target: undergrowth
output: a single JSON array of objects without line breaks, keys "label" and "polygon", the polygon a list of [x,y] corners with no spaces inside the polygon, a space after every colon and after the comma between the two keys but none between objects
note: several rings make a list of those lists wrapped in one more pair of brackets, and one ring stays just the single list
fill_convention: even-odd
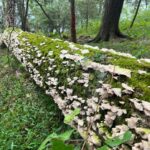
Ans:
[{"label": "undergrowth", "polygon": [[[42,90],[36,86],[25,72],[22,66],[11,56],[8,58],[6,49],[0,49],[0,107],[0,150],[30,150],[28,149],[36,150],[47,136],[51,133],[56,132],[63,132],[69,128],[68,126],[63,123],[63,117],[61,113],[57,106],[49,96],[46,96]],[[8,62],[12,63],[10,66]]]}]

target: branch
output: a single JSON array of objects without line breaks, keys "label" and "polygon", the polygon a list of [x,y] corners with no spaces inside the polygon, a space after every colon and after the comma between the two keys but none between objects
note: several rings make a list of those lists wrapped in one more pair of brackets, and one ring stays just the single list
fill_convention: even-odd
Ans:
[{"label": "branch", "polygon": [[136,18],[139,10],[140,6],[142,0],[139,0],[137,8],[133,19],[131,23],[130,28],[132,28]]},{"label": "branch", "polygon": [[41,5],[40,2],[37,0],[35,0],[35,1],[40,7],[46,17],[48,18],[49,22],[53,23],[52,22],[52,21],[50,17],[47,13],[43,7],[42,3]]}]

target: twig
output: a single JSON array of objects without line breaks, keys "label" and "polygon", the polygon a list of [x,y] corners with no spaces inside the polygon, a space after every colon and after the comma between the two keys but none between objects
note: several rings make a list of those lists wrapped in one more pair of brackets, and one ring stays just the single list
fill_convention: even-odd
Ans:
[{"label": "twig", "polygon": [[130,28],[132,28],[136,18],[139,10],[140,6],[142,0],[139,0],[137,8],[135,14],[131,23]]},{"label": "twig", "polygon": [[39,6],[43,12],[46,17],[47,17],[51,24],[52,24],[52,20],[43,7],[43,5],[37,0],[34,1],[39,5]]}]

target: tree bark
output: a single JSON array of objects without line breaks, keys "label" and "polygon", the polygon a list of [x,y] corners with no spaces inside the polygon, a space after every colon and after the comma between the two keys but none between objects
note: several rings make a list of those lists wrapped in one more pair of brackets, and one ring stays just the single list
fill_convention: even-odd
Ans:
[{"label": "tree bark", "polygon": [[71,41],[75,43],[77,42],[76,35],[76,21],[75,8],[75,0],[70,0],[70,4],[71,14]]},{"label": "tree bark", "polygon": [[105,0],[104,10],[104,14],[102,20],[102,22],[99,32],[93,41],[96,42],[101,41],[99,40],[107,41],[111,38],[110,37],[114,38],[119,37],[124,37],[124,35],[120,32],[119,27],[119,22],[121,13],[123,6],[124,0]]},{"label": "tree bark", "polygon": [[15,0],[7,0],[6,3],[6,16],[5,23],[5,27],[14,27],[15,25],[15,10],[16,4]]},{"label": "tree bark", "polygon": [[89,20],[89,0],[87,0],[86,5],[87,5],[86,8],[86,32],[88,30]]},{"label": "tree bark", "polygon": [[[117,52],[107,49],[100,49],[88,45],[80,46],[80,51],[86,50],[88,53],[80,55],[76,55],[76,51],[70,51],[70,44],[75,48],[79,48],[75,44],[69,43],[65,48],[66,53],[60,57],[60,53],[55,53],[55,55],[48,55],[52,52],[50,48],[54,47],[53,51],[55,51],[56,43],[58,46],[57,50],[62,50],[63,41],[58,42],[50,38],[38,36],[39,35],[25,32],[16,31],[12,32],[12,37],[9,36],[11,31],[7,30],[3,33],[2,43],[3,41],[7,47],[11,46],[13,50],[12,52],[16,57],[26,68],[26,69],[34,80],[36,84],[43,88],[47,94],[51,96],[55,102],[62,111],[65,117],[64,122],[70,125],[76,129],[88,144],[94,146],[93,149],[99,148],[102,145],[106,144],[105,140],[108,135],[112,135],[114,139],[118,134],[120,138],[124,137],[124,133],[127,131],[131,131],[131,141],[129,146],[135,148],[137,144],[141,143],[141,147],[147,146],[150,142],[148,137],[150,128],[150,90],[149,86],[150,72],[150,60],[142,58],[137,60],[136,58],[129,54]],[[44,64],[51,64],[57,66],[53,70],[49,69],[49,65]],[[45,42],[43,49],[39,44]],[[45,58],[45,62],[40,62],[43,57]],[[64,65],[65,61],[69,62],[69,65]],[[57,71],[59,66],[59,73],[51,73]],[[37,47],[36,53],[32,53],[36,49],[33,47]],[[119,150],[123,148],[122,146],[118,146]],[[37,35],[39,43],[33,41],[37,40]],[[40,56],[34,55],[40,52]],[[72,119],[68,118],[68,116],[73,116]],[[98,60],[97,56],[102,56]],[[27,42],[22,40],[26,38]],[[144,71],[144,75],[140,72]],[[82,79],[82,83],[78,81]],[[104,61],[103,56],[105,59],[105,64]],[[63,86],[65,81],[65,87]]]},{"label": "tree bark", "polygon": [[2,7],[1,14],[2,12],[1,17],[2,17],[1,22],[2,20],[1,25],[3,31],[5,25],[6,19],[5,21],[6,17],[5,15],[6,13],[6,1],[4,0],[2,0]]},{"label": "tree bark", "polygon": [[17,5],[18,11],[21,21],[21,29],[24,31],[29,31],[30,30],[29,28],[28,17],[27,19],[28,15],[29,1],[29,0],[24,1],[26,0],[17,0]]}]

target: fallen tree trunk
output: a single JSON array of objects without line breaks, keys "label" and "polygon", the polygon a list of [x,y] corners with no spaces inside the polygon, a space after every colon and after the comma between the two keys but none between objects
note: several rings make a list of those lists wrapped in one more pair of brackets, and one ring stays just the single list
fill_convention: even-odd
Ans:
[{"label": "fallen tree trunk", "polygon": [[[26,68],[36,83],[36,84],[45,89],[46,93],[52,97],[62,111],[65,117],[65,122],[78,130],[81,135],[88,143],[97,147],[104,144],[104,140],[110,137],[115,137],[124,133],[129,130],[131,131],[134,136],[132,141],[126,144],[127,147],[131,147],[133,149],[139,146],[144,147],[149,146],[150,142],[150,63],[150,59],[142,59],[138,60],[130,54],[117,52],[113,50],[101,49],[87,45],[79,45],[57,39],[53,39],[43,36],[25,32],[17,29],[11,33],[11,29],[7,29],[3,34],[2,40],[12,51],[15,56]],[[122,144],[119,149],[124,146]]]}]

